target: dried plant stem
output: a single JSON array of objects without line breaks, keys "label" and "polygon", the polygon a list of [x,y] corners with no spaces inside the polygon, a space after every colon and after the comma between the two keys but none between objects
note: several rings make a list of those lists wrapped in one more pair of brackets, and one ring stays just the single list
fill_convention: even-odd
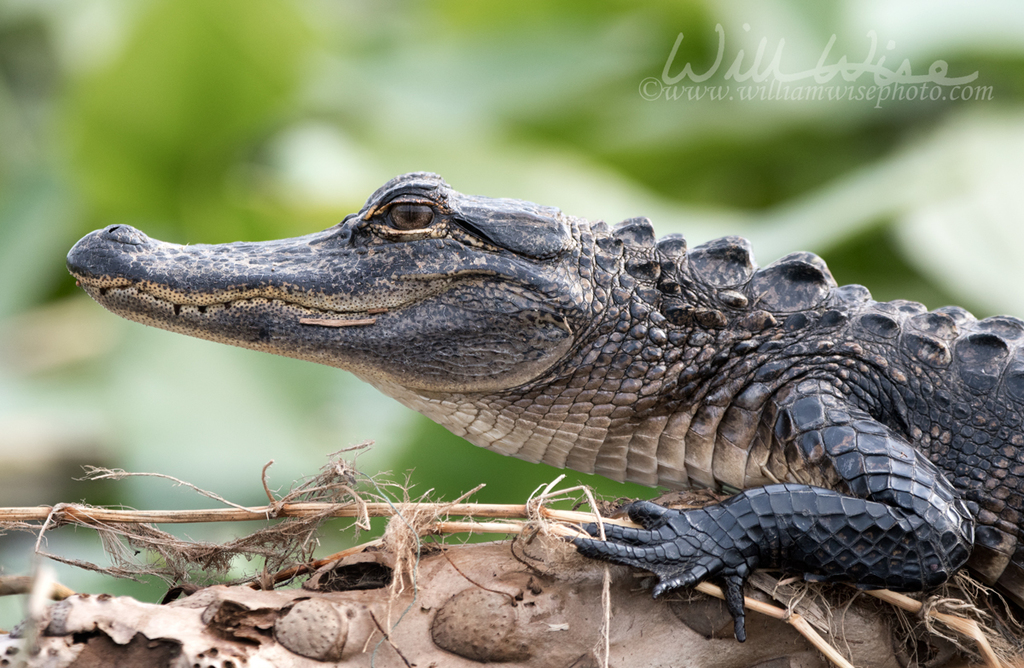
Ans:
[{"label": "dried plant stem", "polygon": [[[984,658],[987,666],[991,668],[1005,668],[1006,664],[998,658],[986,636],[976,621],[929,609],[928,614],[955,631],[973,639],[977,644],[979,652]],[[922,602],[901,594],[887,590],[871,590],[866,593],[895,606],[914,614],[920,613],[924,606]]]},{"label": "dried plant stem", "polygon": [[281,571],[275,574],[272,579],[275,584],[279,583],[299,575],[314,571],[330,563],[361,552],[369,548],[376,548],[381,546],[383,541],[379,538],[344,550],[306,564],[301,564]]},{"label": "dried plant stem", "polygon": [[[0,596],[28,594],[32,592],[33,586],[33,578],[29,576],[0,576]],[[75,591],[55,581],[51,583],[52,588],[49,599],[59,601],[69,597],[75,595]]]},{"label": "dried plant stem", "polygon": [[521,533],[523,527],[523,523],[497,522],[478,523],[474,522],[458,522],[442,521],[429,525],[428,533],[446,534],[463,533],[487,533],[498,534]]},{"label": "dried plant stem", "polygon": [[[744,607],[754,611],[774,618],[789,623],[833,663],[841,668],[854,668],[851,664],[814,629],[807,620],[797,613],[792,613],[782,608],[748,597],[744,597]],[[703,581],[694,587],[698,591],[725,601],[725,595],[722,589],[715,585]]]},{"label": "dried plant stem", "polygon": [[[395,508],[388,503],[338,504],[319,502],[297,502],[271,506],[186,510],[128,510],[92,507],[79,504],[62,504],[58,506],[12,507],[0,508],[0,522],[45,522],[49,517],[54,525],[71,522],[81,524],[120,523],[149,523],[156,524],[240,521],[264,521],[268,519],[291,517],[359,517],[363,511],[374,517],[389,517],[395,515]],[[407,508],[415,506],[428,510],[434,509],[448,515],[502,518],[524,518],[530,516],[527,504],[424,503],[420,504],[401,504]],[[575,523],[593,521],[594,515],[587,512],[556,510],[540,507],[540,515],[545,519]],[[603,518],[603,522],[631,526],[638,526],[627,520]]]}]

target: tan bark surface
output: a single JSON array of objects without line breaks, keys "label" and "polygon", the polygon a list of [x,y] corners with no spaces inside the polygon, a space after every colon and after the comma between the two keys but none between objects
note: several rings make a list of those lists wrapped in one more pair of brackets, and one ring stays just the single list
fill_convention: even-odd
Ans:
[{"label": "tan bark surface", "polygon": [[[416,579],[394,597],[390,587],[343,591],[325,589],[379,585],[392,561],[385,553],[362,554],[342,560],[341,567],[324,569],[306,585],[320,588],[259,591],[246,587],[213,586],[163,606],[123,597],[77,595],[51,606],[38,625],[42,632],[35,640],[36,650],[25,647],[32,639],[0,636],[0,664],[76,668],[118,665],[233,668],[268,666],[403,666],[469,668],[491,663],[525,667],[596,667],[604,665],[602,592],[605,566],[581,558],[563,541],[541,538],[455,547],[422,554]],[[627,568],[611,567],[610,596],[611,623],[608,635],[608,666],[713,666],[719,668],[808,668],[829,665],[789,624],[747,611],[748,642],[740,644],[732,637],[732,621],[721,602],[697,594],[689,600],[652,600],[646,581]],[[828,638],[858,666],[898,666],[888,624],[855,603],[832,620],[833,629],[842,628],[842,639]]]}]

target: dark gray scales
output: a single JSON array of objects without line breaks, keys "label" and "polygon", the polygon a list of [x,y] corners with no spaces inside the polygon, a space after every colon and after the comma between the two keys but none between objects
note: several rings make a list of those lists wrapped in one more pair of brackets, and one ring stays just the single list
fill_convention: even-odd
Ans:
[{"label": "dark gray scales", "polygon": [[[68,267],[91,296],[118,315],[172,331],[345,368],[476,444],[509,455],[627,480],[678,488],[694,485],[741,491],[722,504],[680,513],[642,502],[628,509],[645,530],[611,529],[609,542],[578,539],[581,553],[651,570],[661,579],[655,594],[708,579],[725,584],[739,637],[743,637],[742,584],[754,568],[776,566],[815,579],[908,590],[933,588],[965,565],[1024,605],[1024,434],[1024,322],[1007,316],[977,320],[962,308],[946,307],[930,312],[914,301],[875,302],[864,286],[837,286],[824,261],[811,253],[795,252],[759,269],[747,240],[728,236],[691,248],[679,234],[657,239],[649,219],[636,217],[610,228],[527,202],[461,195],[433,174],[416,173],[394,179],[372,195],[363,209],[321,233],[266,243],[181,246],[160,242],[122,225],[85,236],[68,255]],[[318,327],[315,321],[341,319],[370,323],[349,327]]]}]

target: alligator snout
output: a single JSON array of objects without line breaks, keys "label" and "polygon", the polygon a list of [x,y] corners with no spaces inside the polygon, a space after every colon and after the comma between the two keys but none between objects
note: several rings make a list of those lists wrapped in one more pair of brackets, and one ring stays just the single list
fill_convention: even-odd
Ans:
[{"label": "alligator snout", "polygon": [[137,245],[141,245],[149,241],[149,237],[137,229],[127,225],[111,225],[97,232],[97,236],[103,240],[107,240],[122,244]]},{"label": "alligator snout", "polygon": [[120,274],[118,267],[123,266],[125,254],[130,254],[152,245],[152,240],[142,232],[128,225],[111,225],[87,235],[77,242],[68,254],[66,262],[68,270],[78,278],[96,278]]}]

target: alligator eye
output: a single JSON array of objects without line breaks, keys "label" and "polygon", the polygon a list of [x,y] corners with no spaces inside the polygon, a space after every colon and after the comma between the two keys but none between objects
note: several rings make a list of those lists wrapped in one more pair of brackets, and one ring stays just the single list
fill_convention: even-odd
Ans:
[{"label": "alligator eye", "polygon": [[390,208],[389,213],[390,224],[394,228],[401,230],[413,230],[426,228],[433,222],[434,216],[434,211],[430,206],[419,204],[401,203],[395,205]]}]

